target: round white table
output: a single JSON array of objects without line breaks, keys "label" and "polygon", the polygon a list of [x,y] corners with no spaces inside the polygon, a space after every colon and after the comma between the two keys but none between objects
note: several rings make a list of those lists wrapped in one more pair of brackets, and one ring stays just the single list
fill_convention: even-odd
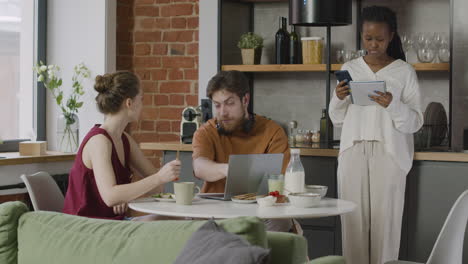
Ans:
[{"label": "round white table", "polygon": [[357,207],[354,203],[349,201],[329,198],[325,198],[320,201],[320,204],[312,208],[297,208],[289,204],[276,204],[270,207],[260,207],[257,203],[241,204],[230,201],[225,201],[205,199],[195,200],[192,205],[179,205],[174,202],[159,202],[149,198],[132,201],[129,205],[130,208],[136,211],[153,214],[169,216],[203,218],[215,218],[220,219],[244,216],[255,216],[264,219],[305,218],[314,218],[341,215],[352,211]]}]

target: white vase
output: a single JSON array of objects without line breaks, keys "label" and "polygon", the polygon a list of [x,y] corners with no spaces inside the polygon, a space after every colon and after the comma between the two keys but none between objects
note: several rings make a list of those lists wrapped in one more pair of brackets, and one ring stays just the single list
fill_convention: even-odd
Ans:
[{"label": "white vase", "polygon": [[64,114],[60,114],[57,120],[57,143],[58,151],[66,153],[73,153],[77,151],[79,142],[79,120],[77,115],[73,114],[68,119]]}]

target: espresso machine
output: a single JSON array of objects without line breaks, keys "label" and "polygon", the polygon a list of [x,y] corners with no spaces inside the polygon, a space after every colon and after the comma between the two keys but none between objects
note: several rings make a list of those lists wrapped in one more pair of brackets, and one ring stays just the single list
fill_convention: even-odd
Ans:
[{"label": "espresso machine", "polygon": [[190,106],[185,108],[182,112],[182,118],[180,126],[180,137],[181,143],[187,144],[191,144],[193,136],[195,132],[202,124],[206,122],[213,117],[211,100],[207,99],[201,99],[201,105],[194,107]]},{"label": "espresso machine", "polygon": [[191,144],[193,136],[196,130],[200,127],[202,118],[202,114],[200,108],[201,107],[191,107],[191,106],[185,108],[182,113],[182,119],[180,125],[180,130],[181,136],[180,134],[181,143],[187,144]]}]

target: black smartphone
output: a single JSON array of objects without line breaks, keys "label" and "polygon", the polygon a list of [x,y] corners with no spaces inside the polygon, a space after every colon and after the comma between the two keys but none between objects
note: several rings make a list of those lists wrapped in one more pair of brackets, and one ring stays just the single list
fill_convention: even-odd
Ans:
[{"label": "black smartphone", "polygon": [[336,76],[338,81],[340,82],[344,80],[348,80],[347,81],[346,83],[350,83],[348,82],[353,80],[352,79],[351,76],[347,70],[338,70],[340,71],[335,71],[335,76]]}]

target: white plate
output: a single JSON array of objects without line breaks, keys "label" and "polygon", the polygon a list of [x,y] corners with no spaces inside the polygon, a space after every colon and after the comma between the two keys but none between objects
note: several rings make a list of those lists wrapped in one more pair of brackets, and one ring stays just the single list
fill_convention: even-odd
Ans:
[{"label": "white plate", "polygon": [[256,203],[256,202],[255,198],[254,200],[247,200],[239,199],[231,198],[232,201],[236,203],[246,204],[255,203]]},{"label": "white plate", "polygon": [[157,201],[162,202],[175,202],[176,200],[172,198],[153,198]]},{"label": "white plate", "polygon": [[[153,198],[157,201],[162,202],[176,202],[175,195],[172,195],[173,198]],[[197,196],[195,196],[192,201],[195,202],[201,200],[201,198]]]}]

